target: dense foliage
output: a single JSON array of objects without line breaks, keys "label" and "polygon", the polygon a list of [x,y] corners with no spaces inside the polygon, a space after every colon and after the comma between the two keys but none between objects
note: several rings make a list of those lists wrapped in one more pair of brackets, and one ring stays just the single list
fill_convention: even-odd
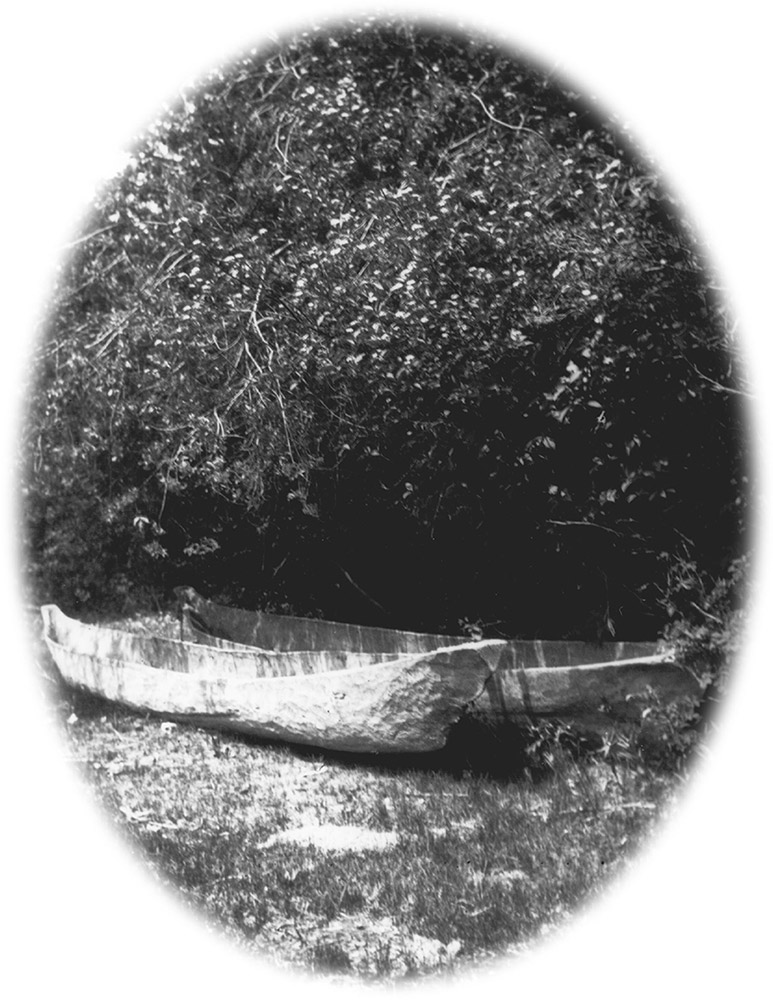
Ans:
[{"label": "dense foliage", "polygon": [[721,579],[743,547],[746,471],[739,390],[726,319],[670,195],[586,100],[492,45],[403,25],[360,25],[326,35],[310,33],[218,72],[166,114],[135,149],[126,171],[101,193],[78,245],[64,268],[28,416],[26,498],[29,558],[38,595],[77,608],[190,583],[240,602],[396,626],[454,631],[477,624],[492,634],[646,637],[657,634],[669,617],[670,581],[679,566],[692,566],[698,581]]}]

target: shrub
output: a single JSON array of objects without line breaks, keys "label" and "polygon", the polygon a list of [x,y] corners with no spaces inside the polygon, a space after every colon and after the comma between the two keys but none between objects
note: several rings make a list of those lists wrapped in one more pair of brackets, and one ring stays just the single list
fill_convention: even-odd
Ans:
[{"label": "shrub", "polygon": [[721,574],[743,518],[742,427],[729,321],[716,301],[690,233],[675,222],[674,203],[651,170],[571,89],[490,45],[405,24],[344,25],[332,36],[310,33],[216,71],[147,132],[121,176],[100,193],[81,239],[62,272],[47,334],[41,341],[25,442],[27,555],[38,592],[74,609],[124,601],[129,590],[161,591],[181,581],[240,600],[424,631],[452,630],[464,615],[509,635],[600,638],[655,635],[665,620],[654,598],[686,535],[704,573]]}]

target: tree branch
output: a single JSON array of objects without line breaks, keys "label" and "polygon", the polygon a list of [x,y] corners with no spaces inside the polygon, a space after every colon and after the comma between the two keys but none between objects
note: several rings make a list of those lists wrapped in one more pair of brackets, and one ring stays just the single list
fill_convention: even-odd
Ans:
[{"label": "tree branch", "polygon": [[603,525],[594,522],[582,521],[565,521],[561,520],[547,519],[546,523],[559,526],[588,527],[593,528],[610,533],[618,537],[626,537],[620,532]]},{"label": "tree branch", "polygon": [[738,395],[750,399],[757,398],[751,393],[742,389],[737,389],[733,387],[724,385],[706,375],[697,368],[692,362],[688,362],[696,374],[711,387],[714,391],[729,394]]}]

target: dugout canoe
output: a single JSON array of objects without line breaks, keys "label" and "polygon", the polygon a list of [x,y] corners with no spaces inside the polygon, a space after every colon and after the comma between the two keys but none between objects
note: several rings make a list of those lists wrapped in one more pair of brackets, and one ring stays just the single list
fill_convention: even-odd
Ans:
[{"label": "dugout canoe", "polygon": [[197,640],[203,635],[249,646],[282,651],[309,650],[343,650],[368,654],[411,654],[427,652],[444,647],[470,643],[469,637],[419,633],[246,610],[220,605],[205,598],[190,587],[177,587],[174,592],[183,615],[183,623]]},{"label": "dugout canoe", "polygon": [[[426,652],[439,648],[470,643],[470,637],[454,635],[421,633],[246,610],[222,605],[203,597],[193,587],[177,587],[175,592],[181,617],[182,635],[190,641],[287,651],[300,650],[342,650],[367,654],[399,655]],[[666,652],[657,642],[591,642],[552,640],[507,640],[508,646],[515,655],[519,666],[528,669],[542,667],[572,666],[655,656]]]},{"label": "dugout canoe", "polygon": [[373,753],[420,752],[443,747],[451,728],[480,693],[492,672],[496,670],[506,643],[497,640],[471,643],[405,656],[367,654],[325,650],[270,651],[207,645],[153,635],[137,634],[82,623],[64,615],[54,604],[42,607],[45,642],[66,683],[140,712],[147,712],[208,727],[336,750]]},{"label": "dugout canoe", "polygon": [[[652,702],[669,703],[699,696],[700,690],[693,676],[675,661],[672,651],[656,642],[601,642],[507,639],[496,667],[481,692],[469,705],[466,711],[490,725],[531,723],[546,719],[563,722],[578,729],[599,732],[621,724],[641,721],[642,713]],[[411,632],[279,615],[224,606],[204,598],[189,586],[176,589],[182,632],[189,641],[245,649],[257,647],[291,650],[333,648],[363,655],[391,657],[468,644],[467,637]]]}]

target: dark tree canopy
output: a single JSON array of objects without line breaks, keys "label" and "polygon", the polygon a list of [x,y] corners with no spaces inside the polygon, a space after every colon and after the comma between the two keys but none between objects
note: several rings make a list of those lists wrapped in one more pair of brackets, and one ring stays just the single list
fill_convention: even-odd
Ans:
[{"label": "dark tree canopy", "polygon": [[679,610],[676,580],[717,581],[742,550],[746,496],[743,415],[727,317],[670,195],[615,131],[578,94],[493,45],[403,24],[362,24],[326,34],[309,33],[218,71],[165,115],[137,145],[127,170],[103,191],[62,274],[28,415],[25,489],[29,561],[38,596],[77,608],[156,593],[183,581],[240,603],[402,627],[454,631],[477,621],[491,634],[649,637]]}]

